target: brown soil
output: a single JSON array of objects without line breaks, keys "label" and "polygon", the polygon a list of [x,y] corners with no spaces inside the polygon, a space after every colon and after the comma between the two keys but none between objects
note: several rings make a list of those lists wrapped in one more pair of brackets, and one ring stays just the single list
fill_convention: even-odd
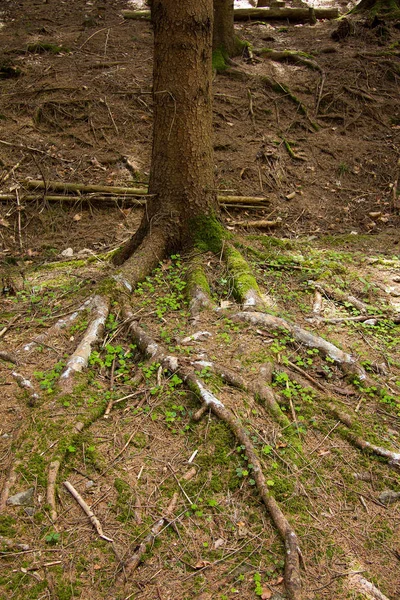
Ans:
[{"label": "brown soil", "polygon": [[[325,399],[333,399],[360,421],[362,437],[399,451],[400,336],[390,316],[399,311],[399,198],[395,191],[400,174],[399,29],[393,26],[369,28],[357,22],[353,35],[337,43],[330,38],[338,23],[320,21],[316,26],[248,23],[236,27],[254,48],[293,49],[311,54],[321,71],[244,55],[235,60],[243,78],[217,74],[214,81],[215,188],[236,195],[266,196],[267,208],[223,211],[228,230],[235,231],[264,291],[274,299],[273,311],[333,341],[365,363],[386,363],[387,375],[372,376],[388,388],[383,397],[345,382],[339,368],[282,336],[234,323],[233,279],[217,256],[205,255],[214,301],[232,303],[226,315],[205,312],[194,326],[189,324],[186,301],[179,297],[184,265],[168,262],[134,297],[134,310],[149,333],[173,352],[193,359],[202,356],[229,366],[251,380],[262,362],[275,363],[274,389],[296,432],[285,432],[251,395],[226,386],[205,370],[203,379],[242,422],[260,452],[268,481],[301,541],[306,569],[302,572],[306,599],[362,598],[350,583],[350,572],[359,571],[393,600],[399,597],[399,502],[386,506],[378,499],[382,490],[400,490],[399,474],[383,460],[358,451],[340,434],[341,426],[318,397],[279,378],[280,367],[289,359],[326,387]],[[84,311],[74,325],[43,343],[14,369],[30,379],[42,398],[35,408],[16,383],[9,363],[0,362],[1,409],[0,448],[3,487],[14,467],[16,475],[10,494],[35,487],[31,508],[7,506],[0,517],[1,555],[5,568],[0,575],[0,597],[20,599],[190,599],[256,598],[258,574],[264,598],[283,599],[282,571],[285,550],[245,471],[247,464],[231,433],[211,415],[196,424],[190,419],[199,406],[195,397],[165,373],[159,379],[150,367],[139,385],[131,381],[144,367],[125,330],[118,307],[113,307],[104,342],[72,394],[61,394],[57,388],[59,370],[82,336],[91,315]],[[0,258],[2,266],[2,307],[0,315],[0,351],[14,353],[88,298],[109,268],[103,256],[130,236],[140,222],[141,210],[126,207],[122,199],[117,209],[81,203],[58,205],[27,201],[26,179],[134,186],[147,182],[150,165],[152,115],[151,92],[152,34],[149,23],[122,20],[123,1],[96,3],[20,0],[3,0],[0,35],[0,170],[1,194],[15,194],[15,200],[0,205]],[[380,326],[307,322],[314,298],[308,279],[339,288],[367,302],[375,315],[389,310],[389,318]],[[181,494],[174,514],[176,528],[165,528],[127,583],[121,583],[120,566],[164,513],[174,492]],[[92,507],[114,544],[101,540],[60,482],[69,479]],[[55,458],[62,458],[57,497],[58,520],[52,525],[46,500],[47,466]],[[254,230],[245,235],[232,221],[282,218],[279,238]],[[355,310],[325,295],[323,317],[353,317]],[[179,340],[196,330],[208,330],[213,336],[184,348]],[[267,86],[260,75],[286,86],[299,102]],[[108,420],[101,417],[109,400],[138,393],[115,406]],[[69,246],[76,254],[86,248],[79,263],[59,256]],[[183,479],[194,451],[196,474],[188,483]],[[58,45],[55,54],[39,44]],[[79,420],[86,426],[81,434],[74,429]]]}]

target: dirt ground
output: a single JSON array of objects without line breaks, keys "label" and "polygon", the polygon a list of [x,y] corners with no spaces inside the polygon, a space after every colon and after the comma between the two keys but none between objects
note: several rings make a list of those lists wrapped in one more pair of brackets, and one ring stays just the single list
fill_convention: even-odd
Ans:
[{"label": "dirt ground", "polygon": [[[143,209],[131,206],[123,196],[99,206],[98,193],[89,203],[79,194],[55,203],[29,185],[29,180],[43,180],[51,197],[50,181],[143,188],[150,171],[152,120],[152,32],[149,22],[122,19],[126,2],[2,0],[0,7],[0,253],[2,295],[0,313],[0,490],[0,599],[143,599],[149,600],[286,598],[283,578],[286,549],[259,497],[248,459],[229,428],[209,412],[197,422],[198,399],[177,377],[145,361],[132,340],[118,305],[112,305],[101,344],[92,353],[88,368],[76,378],[74,389],[60,389],[59,377],[91,321],[94,306],[86,304],[109,269],[108,255],[136,230]],[[195,371],[242,425],[258,452],[268,485],[299,538],[304,560],[302,575],[305,600],[370,598],[360,587],[359,576],[373,582],[390,600],[400,598],[400,478],[396,464],[359,448],[358,439],[400,453],[400,337],[397,316],[400,311],[400,101],[399,24],[356,22],[351,36],[335,41],[338,22],[320,21],[314,26],[307,24],[246,22],[236,26],[238,35],[252,44],[226,73],[214,76],[215,186],[220,194],[264,197],[263,207],[222,208],[224,223],[251,266],[266,300],[267,311],[325,338],[352,355],[368,373],[370,384],[345,376],[338,363],[284,331],[237,321],[239,308],[234,277],[219,256],[204,254],[212,299],[219,311],[207,311],[191,322],[185,291],[186,257],[171,257],[132,296],[134,316],[153,338]],[[283,415],[280,422],[255,394],[230,386],[199,359],[229,367],[249,382],[258,378],[262,365],[271,364],[271,386]],[[162,517],[161,530],[149,544],[139,566],[125,580],[123,566]],[[91,507],[111,542],[101,538],[63,483],[68,479]],[[259,52],[262,48],[303,51],[302,63],[275,62]],[[59,460],[55,519],[47,496],[49,466]],[[247,228],[248,221],[280,219],[279,229]],[[18,386],[13,370],[30,380],[40,398]],[[22,505],[5,504],[18,493],[32,490]],[[181,341],[196,331],[208,332],[198,340]],[[350,428],[339,416],[340,411],[353,420]],[[171,517],[166,514],[172,498],[176,498]],[[67,318],[63,329],[49,329]],[[320,289],[322,310],[316,309]]]}]

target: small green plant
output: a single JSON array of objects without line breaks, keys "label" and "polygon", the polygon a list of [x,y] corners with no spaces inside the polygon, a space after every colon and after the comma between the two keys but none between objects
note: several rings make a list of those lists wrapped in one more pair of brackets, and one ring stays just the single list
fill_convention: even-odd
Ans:
[{"label": "small green plant", "polygon": [[255,586],[255,587],[254,591],[257,596],[262,596],[263,592],[263,589],[261,583],[261,575],[259,572],[255,572],[253,578]]},{"label": "small green plant", "polygon": [[33,374],[40,383],[40,388],[44,390],[49,394],[53,393],[56,384],[58,380],[65,365],[64,361],[58,361],[51,370],[47,372],[43,371],[37,371]]},{"label": "small green plant", "polygon": [[51,532],[45,536],[45,542],[48,544],[53,545],[57,544],[60,540],[61,538],[61,534],[56,532]]}]

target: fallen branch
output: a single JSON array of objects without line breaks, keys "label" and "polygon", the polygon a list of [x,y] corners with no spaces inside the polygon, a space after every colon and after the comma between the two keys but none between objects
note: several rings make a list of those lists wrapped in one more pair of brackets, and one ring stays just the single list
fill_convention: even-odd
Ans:
[{"label": "fallen branch", "polygon": [[89,518],[93,526],[100,538],[106,540],[104,541],[113,542],[113,540],[105,535],[103,531],[102,527],[99,521],[93,512],[84,500],[72,485],[69,481],[64,481],[63,483],[66,488],[81,507],[82,509]]},{"label": "fallen branch", "polygon": [[[268,8],[270,9],[256,8],[234,9],[234,20],[249,20],[253,19],[260,20],[287,20],[297,22],[309,22],[310,18],[309,8],[291,8],[286,7],[282,8]],[[339,17],[339,12],[337,8],[315,8],[315,17],[318,19],[335,19]],[[122,10],[122,15],[125,19],[142,20],[150,20],[150,10],[135,11],[129,10]]]},{"label": "fallen branch", "polygon": [[[115,197],[120,196],[128,197],[130,198],[123,198],[127,201],[132,201],[130,197],[137,197],[149,196],[147,188],[138,188],[98,185],[94,185],[75,183],[67,183],[56,181],[27,180],[22,183],[25,187],[33,189],[44,189],[46,194],[49,190],[79,194],[78,199],[75,195],[72,200],[88,201],[80,194],[108,194]],[[263,206],[272,201],[268,198],[260,196],[230,196],[218,194],[217,198],[220,204],[225,205],[234,205],[238,204]],[[47,196],[48,201],[57,201],[57,199],[67,200],[69,196]],[[10,199],[11,195],[0,195],[0,199]],[[89,198],[92,200],[102,198],[102,196]],[[109,200],[106,196],[104,201]],[[144,199],[141,203],[145,203]],[[12,197],[15,201],[15,196]],[[38,197],[43,199],[43,196]]]},{"label": "fallen branch", "polygon": [[49,466],[48,479],[46,498],[47,503],[50,507],[50,517],[53,524],[57,519],[57,512],[55,498],[55,489],[56,481],[60,466],[60,461],[56,460],[51,462]]},{"label": "fallen branch", "polygon": [[278,217],[276,220],[264,220],[242,221],[234,221],[230,222],[230,225],[243,227],[244,228],[276,228],[282,226],[282,219]]},{"label": "fallen branch", "polygon": [[249,463],[253,465],[253,475],[257,488],[264,503],[285,544],[286,551],[285,568],[285,585],[291,600],[301,600],[301,588],[300,567],[301,553],[296,535],[268,488],[260,463],[252,442],[242,425],[214,394],[207,389],[201,380],[192,369],[188,369],[181,365],[175,356],[166,355],[161,348],[136,322],[132,322],[129,327],[129,331],[133,336],[140,350],[154,361],[160,362],[162,366],[172,372],[176,372],[179,376],[200,399],[204,405],[229,426],[240,444],[244,445]]}]

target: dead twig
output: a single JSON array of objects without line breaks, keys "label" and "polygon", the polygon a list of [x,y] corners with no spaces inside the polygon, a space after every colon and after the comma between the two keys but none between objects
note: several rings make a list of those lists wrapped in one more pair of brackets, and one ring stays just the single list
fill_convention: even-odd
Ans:
[{"label": "dead twig", "polygon": [[113,540],[105,535],[101,526],[100,522],[87,504],[77,491],[72,485],[69,481],[64,481],[63,483],[66,488],[77,502],[85,513],[89,518],[93,526],[100,538],[106,540],[104,541],[113,542]]}]

